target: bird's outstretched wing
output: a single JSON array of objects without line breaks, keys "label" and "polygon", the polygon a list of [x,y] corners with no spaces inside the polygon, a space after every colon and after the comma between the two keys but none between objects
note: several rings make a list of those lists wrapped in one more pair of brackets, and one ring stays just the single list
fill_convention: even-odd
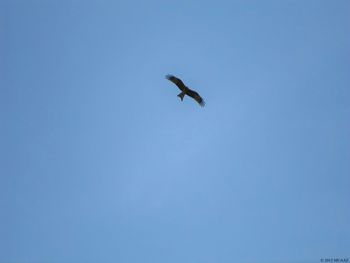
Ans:
[{"label": "bird's outstretched wing", "polygon": [[187,95],[191,97],[198,102],[201,107],[204,107],[205,105],[205,101],[203,99],[197,92],[190,89],[188,89],[186,93]]},{"label": "bird's outstretched wing", "polygon": [[178,78],[172,75],[168,74],[167,76],[166,74],[166,79],[170,80],[172,82],[182,91],[186,88],[184,84],[181,79]]}]

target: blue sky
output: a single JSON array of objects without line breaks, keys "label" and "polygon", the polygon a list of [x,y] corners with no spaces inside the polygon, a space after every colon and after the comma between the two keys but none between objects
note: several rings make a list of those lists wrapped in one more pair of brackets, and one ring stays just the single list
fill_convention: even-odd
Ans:
[{"label": "blue sky", "polygon": [[[350,105],[350,2],[345,0],[269,1],[43,1],[2,1],[0,5],[0,118],[1,122],[0,179],[0,262],[118,262],[123,263],[228,262],[262,263],[273,262],[320,262],[321,257],[350,258],[350,191],[350,127],[349,123]],[[182,103],[176,96],[180,91],[163,77],[169,73],[178,76],[189,86],[199,92],[208,103],[203,109],[187,96]]]}]

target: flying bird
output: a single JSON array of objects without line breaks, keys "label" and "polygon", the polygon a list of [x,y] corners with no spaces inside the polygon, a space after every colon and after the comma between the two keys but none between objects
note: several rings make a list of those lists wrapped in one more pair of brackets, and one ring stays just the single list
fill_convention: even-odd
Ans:
[{"label": "flying bird", "polygon": [[201,96],[195,91],[187,87],[182,81],[182,80],[172,75],[166,75],[166,79],[167,79],[174,83],[181,91],[177,96],[183,101],[184,96],[187,95],[191,97],[198,102],[201,107],[204,107],[205,103]]}]

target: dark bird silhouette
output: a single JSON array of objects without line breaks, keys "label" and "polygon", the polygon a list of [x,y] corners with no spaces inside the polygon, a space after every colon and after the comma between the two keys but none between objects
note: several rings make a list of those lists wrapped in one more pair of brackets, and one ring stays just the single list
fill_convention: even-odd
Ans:
[{"label": "dark bird silhouette", "polygon": [[201,96],[196,92],[197,91],[192,90],[185,85],[184,84],[181,79],[178,78],[172,75],[166,75],[166,79],[167,79],[174,83],[181,91],[177,96],[180,97],[181,101],[183,101],[184,96],[187,95],[191,97],[198,102],[200,106],[204,107],[205,103]]}]

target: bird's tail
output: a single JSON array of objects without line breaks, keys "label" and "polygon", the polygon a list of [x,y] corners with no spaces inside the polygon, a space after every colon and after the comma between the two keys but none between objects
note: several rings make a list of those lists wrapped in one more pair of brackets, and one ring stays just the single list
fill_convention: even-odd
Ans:
[{"label": "bird's tail", "polygon": [[182,92],[176,96],[180,97],[180,98],[182,102],[185,95],[185,92]]}]

